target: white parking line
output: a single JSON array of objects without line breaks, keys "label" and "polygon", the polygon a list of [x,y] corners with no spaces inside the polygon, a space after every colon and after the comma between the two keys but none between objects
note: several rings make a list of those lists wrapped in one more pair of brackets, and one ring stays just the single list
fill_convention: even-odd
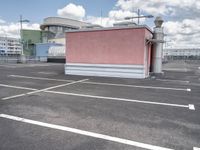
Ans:
[{"label": "white parking line", "polygon": [[15,86],[4,84],[0,84],[1,87],[5,87],[19,89],[27,90],[31,90],[34,91],[38,89],[24,87],[19,86]]},{"label": "white parking line", "polygon": [[64,126],[53,124],[51,124],[43,122],[32,120],[24,118],[16,117],[18,116],[13,116],[5,114],[0,114],[0,117],[12,120],[29,124],[31,124],[44,127],[53,129],[60,130],[73,133],[76,134],[82,135],[99,139],[101,139],[109,141],[123,144],[132,146],[146,149],[151,150],[173,150],[173,149],[157,146],[152,145],[143,143],[130,140],[126,139],[124,139],[107,135],[87,131],[74,128]]},{"label": "white parking line", "polygon": [[[116,86],[120,87],[124,87],[139,88],[151,89],[166,90],[184,91],[186,91],[190,92],[192,90],[189,88],[174,88],[164,87],[148,86],[131,85],[123,84],[119,84],[105,83],[99,82],[85,81],[87,82],[82,82],[83,84],[87,84],[102,85]],[[9,77],[22,78],[33,79],[40,80],[44,80],[59,81],[69,82],[73,82],[73,80],[69,80],[55,79],[50,78],[34,77],[27,76],[15,75],[9,75]]]},{"label": "white parking line", "polygon": [[1,99],[4,100],[13,99],[19,97],[26,96],[26,94],[18,94],[20,95],[16,95],[3,98]]},{"label": "white parking line", "polygon": [[184,89],[185,88],[175,88],[163,87],[149,86],[143,86],[133,85],[119,84],[106,83],[94,82],[82,82],[85,83],[89,84],[104,85],[119,86],[123,87],[127,87],[140,88],[152,89],[165,90],[169,90],[182,91],[186,91],[190,92],[192,90],[188,88]]},{"label": "white parking line", "polygon": [[195,110],[195,108],[193,104],[186,105],[176,104],[166,103],[156,102],[150,101],[146,101],[131,99],[120,98],[112,97],[99,96],[89,95],[84,94],[70,93],[65,92],[49,91],[44,91],[47,93],[51,93],[65,95],[76,96],[80,97],[84,97],[98,99],[110,100],[119,101],[132,102],[137,103],[150,104],[157,105],[170,106],[174,107],[189,108],[191,110]]},{"label": "white parking line", "polygon": [[196,147],[193,147],[193,150],[200,150],[200,148]]},{"label": "white parking line", "polygon": [[59,73],[53,72],[38,72],[38,74],[42,74],[51,75],[57,75]]},{"label": "white parking line", "polygon": [[15,75],[9,75],[9,77],[22,78],[27,79],[31,79],[42,80],[55,81],[68,82],[74,82],[74,80],[68,80],[56,79],[50,78],[36,77],[27,76]]},{"label": "white parking line", "polygon": [[[116,100],[121,101],[133,102],[142,103],[153,104],[160,105],[164,105],[178,107],[182,107],[189,108],[191,110],[195,110],[195,108],[193,104],[185,105],[177,104],[163,103],[147,101],[137,100],[128,99],[120,98],[107,97],[101,96],[87,95],[83,94],[71,93],[62,92],[54,91],[47,91],[49,90],[42,91],[40,90],[40,92],[52,93],[56,94],[67,95],[83,97],[95,98],[102,99]],[[30,90],[34,91],[38,93],[37,91],[39,91],[38,89],[35,89],[23,87],[9,85],[5,85],[5,87],[20,89]],[[21,94],[8,97],[2,98],[2,100],[6,100],[15,98],[20,97],[27,95],[28,95],[28,93],[23,93],[25,94]],[[30,93],[33,94],[33,92],[29,92],[30,95]],[[1,83],[0,86],[2,85]]]},{"label": "white parking line", "polygon": [[178,80],[164,79],[155,79],[159,81],[170,82],[176,82],[185,83],[189,83],[191,81]]},{"label": "white parking line", "polygon": [[27,95],[29,95],[37,93],[42,92],[53,89],[66,86],[69,85],[75,84],[78,83],[83,82],[89,79],[82,79],[84,80],[80,80],[68,83],[55,86],[46,88],[44,89],[37,90],[35,91],[22,94],[11,96],[3,98],[2,99],[2,100],[6,100],[15,98],[20,97]]}]

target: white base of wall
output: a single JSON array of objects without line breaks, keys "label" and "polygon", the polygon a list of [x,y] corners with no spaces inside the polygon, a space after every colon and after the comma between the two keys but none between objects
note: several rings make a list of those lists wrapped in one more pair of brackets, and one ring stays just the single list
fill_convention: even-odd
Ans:
[{"label": "white base of wall", "polygon": [[101,64],[91,64],[73,63],[66,63],[65,66],[65,74],[68,75],[76,75],[93,76],[97,76],[112,77],[131,78],[143,78],[147,77],[145,74],[145,72],[144,65],[119,65]]}]

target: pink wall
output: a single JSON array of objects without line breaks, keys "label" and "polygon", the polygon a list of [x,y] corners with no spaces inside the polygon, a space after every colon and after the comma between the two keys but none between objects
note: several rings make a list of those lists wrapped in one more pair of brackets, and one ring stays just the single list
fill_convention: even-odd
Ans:
[{"label": "pink wall", "polygon": [[145,63],[144,59],[145,49],[146,49],[145,44],[145,37],[151,34],[146,28],[131,28],[126,29],[118,29],[94,31],[88,31],[72,32],[66,33],[66,60],[69,63],[80,63],[101,64],[128,64],[141,65]]}]

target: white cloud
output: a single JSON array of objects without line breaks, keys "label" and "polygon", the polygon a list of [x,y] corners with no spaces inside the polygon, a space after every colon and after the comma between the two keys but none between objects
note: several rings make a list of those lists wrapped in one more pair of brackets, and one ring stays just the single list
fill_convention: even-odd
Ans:
[{"label": "white cloud", "polygon": [[[111,10],[110,12],[109,10],[108,17],[103,17],[87,16],[85,20],[85,21],[93,24],[97,24],[105,27],[109,27],[113,26],[114,23],[126,21],[125,18],[126,17],[133,17],[138,15],[134,12],[121,10]],[[140,22],[144,23],[145,19],[140,19]]]},{"label": "white cloud", "polygon": [[2,24],[6,23],[6,21],[1,19],[0,20],[0,24]]},{"label": "white cloud", "polygon": [[167,33],[166,41],[169,41],[169,44],[167,44],[171,47],[188,48],[197,47],[195,48],[200,47],[200,19],[185,19],[181,21],[168,21],[164,23],[164,28],[166,35]]},{"label": "white cloud", "polygon": [[186,10],[192,10],[200,11],[199,6],[199,0],[145,0],[118,0],[116,4],[116,7],[123,10],[133,10],[140,9],[147,13],[154,15],[174,15],[177,10],[177,9]]},{"label": "white cloud", "polygon": [[108,18],[112,18],[116,20],[124,20],[125,17],[132,17],[137,16],[137,14],[133,12],[129,11],[119,10],[112,10],[110,11],[108,16],[110,17]]},{"label": "white cloud", "polygon": [[58,16],[63,17],[74,19],[81,20],[85,17],[85,8],[84,10],[83,6],[79,5],[76,5],[72,3],[69,3],[69,4],[64,7],[65,8],[59,9],[57,11]]},{"label": "white cloud", "polygon": [[91,16],[87,16],[86,20],[84,21],[86,21],[93,24],[97,24],[105,27],[109,27],[113,25],[113,23],[117,22],[113,19],[108,17],[99,17]]},{"label": "white cloud", "polygon": [[190,47],[188,48],[196,47],[194,48],[200,47],[200,14],[200,0],[145,0],[118,0],[114,8],[123,11],[137,11],[137,9],[139,9],[145,14],[150,14],[156,16],[161,16],[165,18],[164,28],[165,32],[165,34],[167,34],[166,40],[171,42],[167,43],[171,47],[177,47],[181,48]]},{"label": "white cloud", "polygon": [[[10,24],[6,24],[0,25],[0,36],[5,36],[19,38],[20,36],[20,24],[18,23],[8,23]],[[27,24],[24,23],[23,25],[23,29],[38,30],[40,30],[40,25],[36,23],[32,24],[29,23]]]}]

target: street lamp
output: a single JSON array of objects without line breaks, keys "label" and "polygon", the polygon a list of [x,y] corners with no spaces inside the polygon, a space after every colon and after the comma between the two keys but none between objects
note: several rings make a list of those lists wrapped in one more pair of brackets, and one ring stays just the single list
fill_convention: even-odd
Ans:
[{"label": "street lamp", "polygon": [[137,18],[138,20],[138,26],[140,23],[140,18],[153,18],[155,16],[151,15],[148,15],[144,16],[143,14],[141,17],[140,13],[140,9],[139,8],[137,14],[139,15],[135,17],[125,17],[125,20],[128,20]]},{"label": "street lamp", "polygon": [[23,47],[24,45],[23,40],[23,36],[22,32],[23,26],[22,27],[23,23],[26,23],[31,22],[29,20],[25,19],[22,18],[22,15],[20,15],[20,21],[19,19],[20,25],[20,37],[22,46],[21,55],[24,55]]}]

